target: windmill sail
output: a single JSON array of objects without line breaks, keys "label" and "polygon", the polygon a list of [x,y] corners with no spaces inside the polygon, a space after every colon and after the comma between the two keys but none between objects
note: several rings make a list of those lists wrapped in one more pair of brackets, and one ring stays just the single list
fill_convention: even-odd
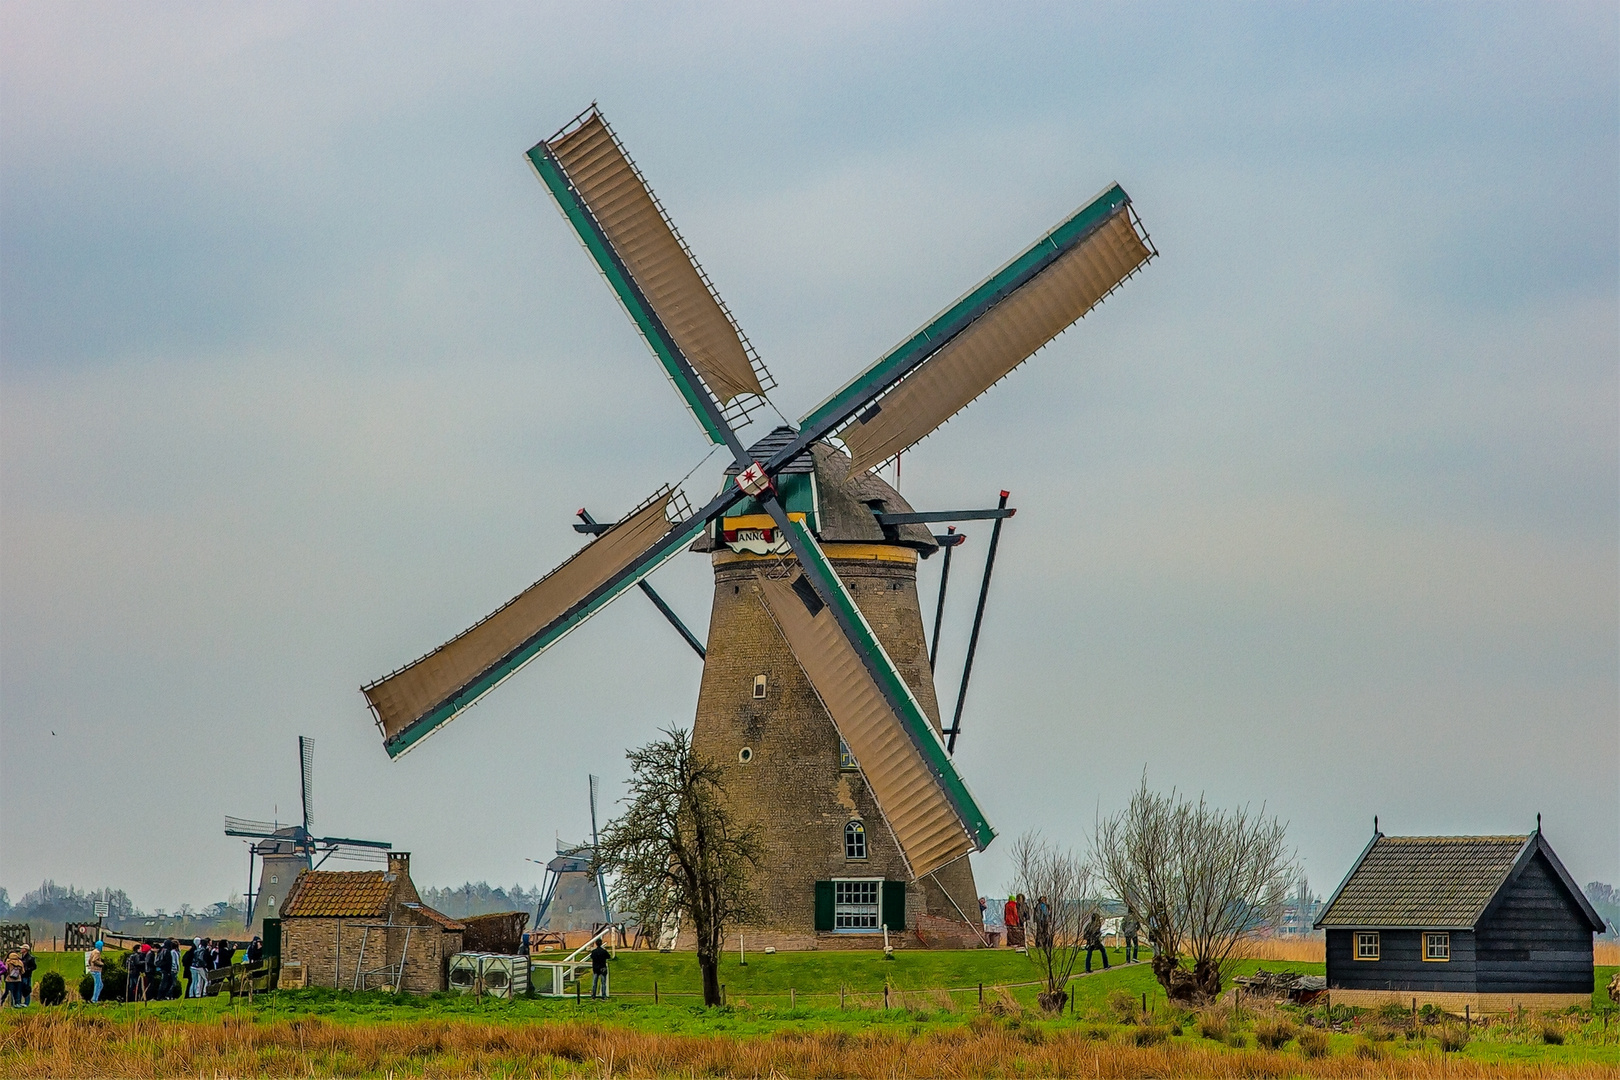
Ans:
[{"label": "windmill sail", "polygon": [[700,516],[672,526],[666,515],[677,494],[666,488],[592,541],[555,570],[469,630],[419,660],[363,688],[391,757],[397,757],[474,703],[477,699],[676,553],[700,531],[705,522]]},{"label": "windmill sail", "polygon": [[835,588],[831,604],[825,604],[804,576],[791,581],[766,576],[759,579],[762,599],[855,758],[915,878],[924,876],[990,843],[994,832],[953,766],[933,726],[809,532],[795,522],[795,550],[820,564]]},{"label": "windmill sail", "polygon": [[313,739],[303,736],[299,736],[300,769],[303,827],[307,833],[313,831],[313,803],[312,794],[313,772]]},{"label": "windmill sail", "polygon": [[803,422],[807,428],[824,419],[840,425],[838,434],[851,452],[854,470],[864,470],[891,458],[921,440],[1095,306],[1155,254],[1132,218],[1129,199],[1116,184],[1070,217],[833,396]]},{"label": "windmill sail", "polygon": [[715,443],[723,442],[723,433],[712,430],[692,395],[703,390],[691,386],[674,353],[679,353],[700,376],[714,398],[724,406],[742,395],[762,395],[761,366],[729,313],[600,113],[593,108],[577,126],[531,149],[528,156],[656,354]]}]

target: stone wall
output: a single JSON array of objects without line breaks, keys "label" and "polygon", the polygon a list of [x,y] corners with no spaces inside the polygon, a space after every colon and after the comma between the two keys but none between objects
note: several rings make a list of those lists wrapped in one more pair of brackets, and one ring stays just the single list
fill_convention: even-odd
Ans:
[{"label": "stone wall", "polygon": [[[366,971],[397,961],[407,939],[404,927],[397,926],[384,930],[376,929],[379,920],[358,918],[287,917],[282,922],[282,962],[299,962],[305,965],[307,986],[354,988],[357,968],[363,963]],[[433,924],[412,927],[400,991],[416,994],[433,993],[445,989],[445,969],[449,957],[460,950],[462,934],[445,931]],[[376,989],[380,981],[375,975],[366,981],[367,988]]]}]

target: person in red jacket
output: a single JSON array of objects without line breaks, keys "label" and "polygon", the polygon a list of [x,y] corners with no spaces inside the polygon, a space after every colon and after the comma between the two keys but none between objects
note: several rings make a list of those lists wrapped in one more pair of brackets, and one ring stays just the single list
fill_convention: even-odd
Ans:
[{"label": "person in red jacket", "polygon": [[1014,896],[1008,898],[1004,906],[1004,924],[1006,928],[1008,946],[1013,947],[1024,946],[1024,934],[1019,904],[1020,896]]}]

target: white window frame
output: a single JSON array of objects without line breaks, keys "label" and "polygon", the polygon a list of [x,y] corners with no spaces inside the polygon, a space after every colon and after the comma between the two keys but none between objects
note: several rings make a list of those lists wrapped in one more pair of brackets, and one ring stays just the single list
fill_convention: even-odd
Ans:
[{"label": "white window frame", "polygon": [[[868,859],[869,853],[867,837],[864,822],[857,820],[852,820],[846,823],[844,833],[845,855],[846,860],[855,860],[864,861]],[[857,839],[859,843],[852,843],[852,839]],[[858,851],[854,850],[858,845]]]},{"label": "white window frame", "polygon": [[[869,934],[881,932],[883,878],[834,878],[833,931],[837,933]],[[852,900],[849,896],[855,886],[869,886],[872,900],[869,904],[861,900]],[[840,892],[845,893],[845,900],[840,901]],[[860,891],[863,895],[867,890],[861,887]]]},{"label": "white window frame", "polygon": [[1423,937],[1423,961],[1428,962],[1449,962],[1451,958],[1450,941],[1450,932],[1424,932]]},{"label": "white window frame", "polygon": [[1377,931],[1359,931],[1354,934],[1353,944],[1354,950],[1354,959],[1358,961],[1379,961],[1381,957],[1381,934]]}]

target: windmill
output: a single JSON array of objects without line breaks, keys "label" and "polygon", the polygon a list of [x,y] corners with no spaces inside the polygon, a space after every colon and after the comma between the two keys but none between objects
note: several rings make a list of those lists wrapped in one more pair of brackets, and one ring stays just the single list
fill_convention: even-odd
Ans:
[{"label": "windmill", "polygon": [[546,878],[534,925],[536,930],[561,934],[574,931],[594,931],[601,925],[610,921],[607,893],[603,876],[594,872],[592,865],[598,845],[597,812],[598,776],[589,775],[591,838],[588,844],[568,844],[558,840],[556,847],[556,856],[545,864]]},{"label": "windmill", "polygon": [[766,402],[773,380],[595,105],[527,153],[529,160],[706,435],[732,459],[720,492],[695,511],[678,488],[662,487],[553,571],[475,626],[418,660],[362,688],[391,757],[402,755],[686,547],[710,553],[717,580],[692,746],[731,769],[736,802],[766,826],[769,866],[762,884],[768,919],[785,928],[820,933],[912,924],[912,911],[978,920],[967,855],[988,846],[995,832],[955,768],[942,735],[916,593],[915,563],[939,547],[923,523],[953,517],[915,512],[872,470],[912,447],[1098,304],[1156,254],[1121,187],[1108,187],[801,418],[746,447],[736,428]]},{"label": "windmill", "polygon": [[[298,872],[318,867],[333,856],[341,860],[372,862],[386,861],[385,851],[392,843],[339,837],[316,837],[313,832],[314,815],[312,793],[314,739],[298,736],[302,823],[293,826],[226,816],[224,834],[249,839],[248,928],[261,928],[264,917],[277,917]],[[254,872],[256,859],[260,865],[256,890]]]}]

